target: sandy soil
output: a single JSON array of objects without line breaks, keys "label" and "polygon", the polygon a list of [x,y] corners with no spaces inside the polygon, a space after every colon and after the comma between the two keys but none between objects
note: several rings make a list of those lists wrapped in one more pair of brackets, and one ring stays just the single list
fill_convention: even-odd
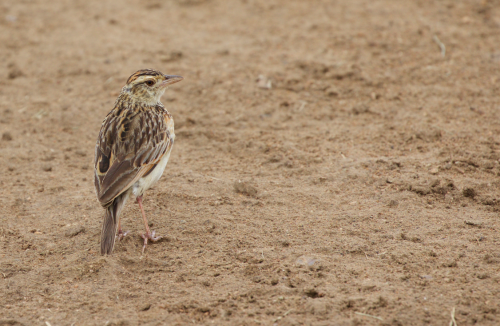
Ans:
[{"label": "sandy soil", "polygon": [[[498,325],[500,321],[500,240],[499,236],[500,154],[500,1],[474,0],[423,1],[257,0],[177,0],[77,1],[3,0],[0,9],[0,325],[444,325],[454,317],[458,325]],[[176,143],[164,177],[145,197],[145,208],[153,227],[165,239],[148,247],[145,255],[141,255],[142,224],[138,205],[130,203],[123,214],[123,226],[132,234],[117,244],[112,257],[98,255],[102,210],[95,197],[92,166],[94,146],[101,123],[129,75],[144,67],[184,76],[184,82],[172,86],[162,99],[176,121]]]}]

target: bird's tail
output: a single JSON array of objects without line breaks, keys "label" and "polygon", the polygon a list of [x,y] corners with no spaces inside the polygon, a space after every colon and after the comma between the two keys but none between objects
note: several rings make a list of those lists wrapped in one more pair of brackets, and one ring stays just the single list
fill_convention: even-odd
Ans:
[{"label": "bird's tail", "polygon": [[124,206],[126,200],[125,196],[121,195],[114,199],[111,205],[107,207],[103,220],[101,235],[101,255],[111,254],[113,250],[115,242],[115,237],[119,221],[119,215],[123,206]]}]

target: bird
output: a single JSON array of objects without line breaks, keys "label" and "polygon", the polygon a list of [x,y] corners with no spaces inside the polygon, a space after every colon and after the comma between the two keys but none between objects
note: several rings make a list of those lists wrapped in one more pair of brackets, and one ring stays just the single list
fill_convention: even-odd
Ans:
[{"label": "bird", "polygon": [[117,98],[112,109],[103,120],[95,148],[94,171],[94,179],[95,189],[98,201],[105,210],[102,225],[100,244],[101,255],[110,255],[113,250],[116,238],[121,239],[128,234],[121,229],[120,214],[128,199],[135,197],[139,205],[146,232],[140,236],[144,239],[142,250],[143,255],[149,240],[154,242],[163,238],[150,230],[143,206],[143,197],[145,192],[160,179],[166,167],[171,153],[175,138],[173,117],[161,102],[160,99],[168,86],[183,80],[182,76],[164,74],[159,71],[151,69],[143,69],[137,71],[129,77]]}]

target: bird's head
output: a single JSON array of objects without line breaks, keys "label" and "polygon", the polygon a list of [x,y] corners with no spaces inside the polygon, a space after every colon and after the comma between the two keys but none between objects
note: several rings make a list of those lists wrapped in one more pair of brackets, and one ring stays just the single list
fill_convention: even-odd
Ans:
[{"label": "bird's head", "polygon": [[166,75],[158,71],[150,69],[144,69],[136,72],[129,77],[126,84],[122,89],[121,94],[126,96],[130,100],[134,102],[140,102],[145,104],[154,105],[160,102],[160,98],[165,91],[168,85],[181,81],[184,77],[172,75]]}]

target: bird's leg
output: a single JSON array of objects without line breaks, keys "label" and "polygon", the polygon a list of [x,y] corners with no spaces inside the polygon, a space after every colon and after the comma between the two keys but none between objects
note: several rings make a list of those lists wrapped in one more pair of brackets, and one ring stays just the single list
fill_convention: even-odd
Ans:
[{"label": "bird's leg", "polygon": [[118,224],[118,232],[117,237],[118,235],[118,241],[119,241],[125,237],[129,232],[130,231],[123,231],[121,227],[121,222],[119,219]]},{"label": "bird's leg", "polygon": [[148,225],[147,218],[146,218],[142,203],[142,195],[137,197],[137,201],[140,207],[142,213],[142,217],[145,225],[146,233],[141,235],[141,236],[144,240],[144,244],[143,246],[142,253],[144,253],[144,251],[147,245],[148,239],[154,242],[159,240],[163,237],[160,236],[156,237],[155,235],[155,231],[151,232]]}]

